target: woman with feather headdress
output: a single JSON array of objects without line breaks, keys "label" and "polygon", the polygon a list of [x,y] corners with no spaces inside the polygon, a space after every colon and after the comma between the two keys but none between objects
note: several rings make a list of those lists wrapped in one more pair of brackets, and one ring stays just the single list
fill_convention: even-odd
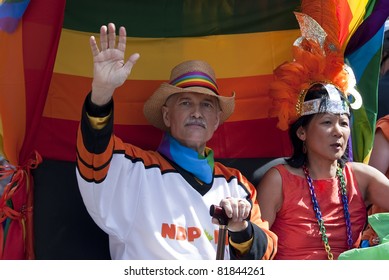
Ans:
[{"label": "woman with feather headdress", "polygon": [[279,164],[268,170],[258,185],[258,200],[261,206],[262,217],[267,220],[272,231],[278,235],[279,243],[276,259],[337,259],[341,253],[359,246],[362,232],[366,223],[366,206],[373,204],[389,208],[389,180],[378,170],[361,162],[350,162],[348,157],[350,130],[350,119],[353,110],[358,110],[362,104],[361,96],[355,87],[356,82],[352,69],[345,64],[342,46],[338,38],[340,30],[336,15],[336,1],[302,1],[301,13],[295,13],[300,26],[302,36],[293,43],[293,61],[282,64],[274,70],[275,79],[270,88],[270,95],[273,99],[273,106],[269,112],[269,116],[279,118],[278,127],[283,130],[288,130],[293,148],[293,155],[283,164]]}]

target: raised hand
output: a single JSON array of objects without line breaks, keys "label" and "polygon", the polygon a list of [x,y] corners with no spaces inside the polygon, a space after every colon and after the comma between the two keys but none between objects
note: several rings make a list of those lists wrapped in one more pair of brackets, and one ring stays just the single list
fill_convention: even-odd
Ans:
[{"label": "raised hand", "polygon": [[126,62],[124,60],[126,45],[126,31],[124,27],[119,27],[119,39],[116,47],[116,29],[114,23],[109,23],[107,28],[104,24],[100,29],[100,50],[98,47],[94,36],[90,36],[90,45],[93,56],[94,66],[94,73],[92,85],[92,102],[98,105],[103,105],[109,102],[111,99],[115,89],[124,83],[131,72],[132,68],[138,59],[140,54],[136,53],[132,54]]}]

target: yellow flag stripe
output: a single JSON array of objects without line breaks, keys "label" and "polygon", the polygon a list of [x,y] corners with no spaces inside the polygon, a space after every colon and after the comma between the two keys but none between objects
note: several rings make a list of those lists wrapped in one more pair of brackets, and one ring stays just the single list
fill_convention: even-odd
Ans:
[{"label": "yellow flag stripe", "polygon": [[[299,30],[286,30],[281,31],[228,35],[220,35],[200,37],[180,38],[127,38],[127,44],[126,57],[135,52],[139,52],[141,56],[129,79],[148,80],[168,80],[171,68],[182,61],[189,59],[200,59],[205,60],[213,66],[218,78],[242,77],[271,74],[274,68],[286,60],[291,60],[291,46],[294,40],[300,35]],[[92,34],[63,28],[60,40],[54,71],[58,73],[86,77],[92,77],[93,68],[92,56],[89,45],[89,36],[94,35],[98,40],[98,34]]]}]

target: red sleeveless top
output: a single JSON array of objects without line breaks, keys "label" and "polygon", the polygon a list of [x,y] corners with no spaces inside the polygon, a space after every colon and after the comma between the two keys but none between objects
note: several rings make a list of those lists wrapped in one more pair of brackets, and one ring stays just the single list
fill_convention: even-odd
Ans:
[{"label": "red sleeveless top", "polygon": [[[323,260],[327,259],[327,253],[325,250],[315,213],[312,206],[312,202],[307,181],[305,177],[298,176],[291,173],[282,164],[274,167],[280,172],[282,178],[283,198],[283,203],[272,226],[271,230],[278,235],[278,249],[275,259],[294,260],[310,259]],[[348,250],[346,227],[343,208],[343,204],[341,200],[337,178],[313,180],[317,200],[320,208],[330,246],[335,260],[344,251]],[[346,164],[343,172],[346,181],[347,193],[349,201],[349,209],[351,224],[352,236],[355,248],[359,245],[361,234],[366,222],[366,208],[350,165]]]}]

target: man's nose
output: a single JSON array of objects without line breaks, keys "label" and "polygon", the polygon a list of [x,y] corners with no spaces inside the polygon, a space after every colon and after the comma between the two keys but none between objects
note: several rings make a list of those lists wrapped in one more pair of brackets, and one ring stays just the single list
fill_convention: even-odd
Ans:
[{"label": "man's nose", "polygon": [[202,116],[201,107],[200,105],[194,105],[192,108],[191,116],[197,118],[198,118]]}]

